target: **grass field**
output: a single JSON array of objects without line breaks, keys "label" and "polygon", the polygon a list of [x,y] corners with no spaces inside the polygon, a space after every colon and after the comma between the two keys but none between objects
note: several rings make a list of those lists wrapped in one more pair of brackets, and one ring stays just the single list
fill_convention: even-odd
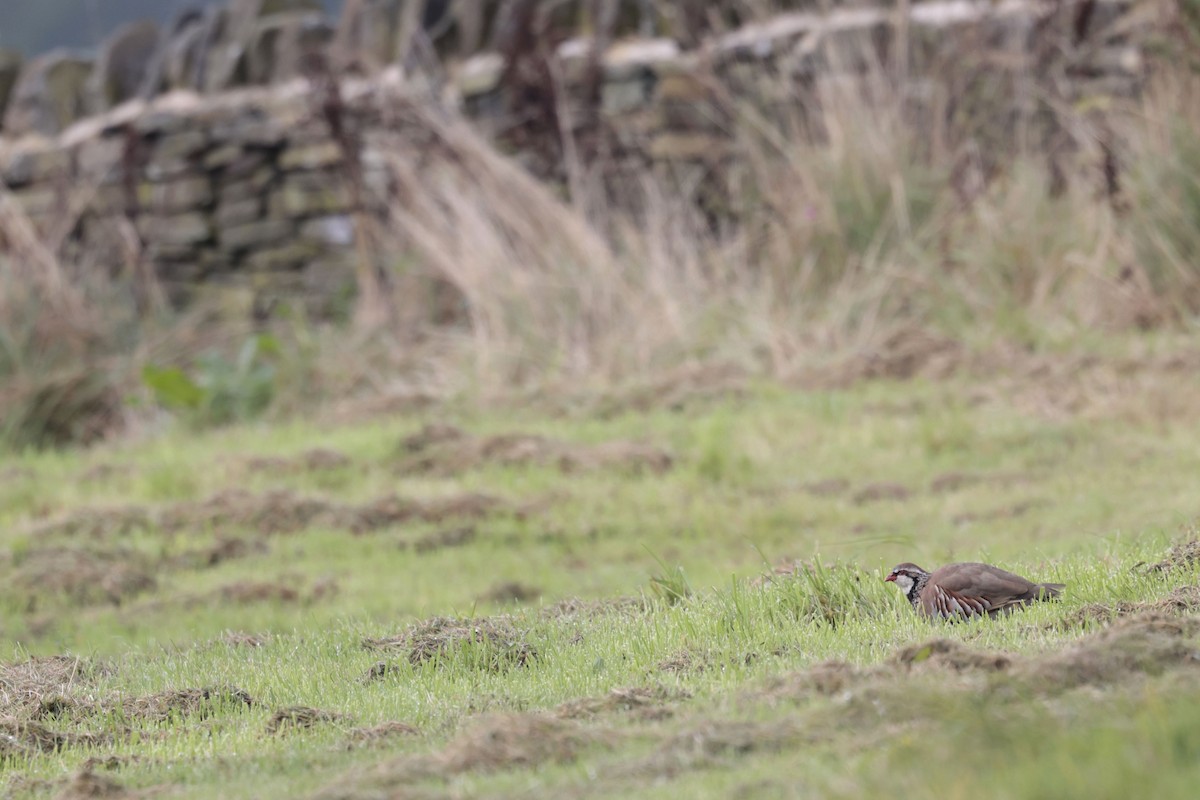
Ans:
[{"label": "grass field", "polygon": [[[935,786],[939,797],[1192,797],[1200,771],[1199,549],[1186,547],[1200,503],[1200,382],[1182,359],[1148,359],[1137,370],[1087,361],[1060,373],[936,382],[864,382],[851,389],[810,391],[740,380],[673,393],[668,404],[629,395],[576,411],[439,409],[330,425],[320,420],[128,441],[78,453],[29,454],[0,461],[0,638],[9,645],[0,674],[0,786],[13,797],[169,796],[174,797],[859,797]],[[1064,599],[1003,619],[957,626],[921,621],[882,578],[893,563],[980,559],[1068,586]]]}]

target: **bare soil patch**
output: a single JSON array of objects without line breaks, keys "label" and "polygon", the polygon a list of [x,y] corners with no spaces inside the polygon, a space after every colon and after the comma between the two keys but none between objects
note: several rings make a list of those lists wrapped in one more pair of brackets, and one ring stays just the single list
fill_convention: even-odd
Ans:
[{"label": "bare soil patch", "polygon": [[674,465],[674,458],[667,450],[638,442],[616,441],[593,445],[576,444],[531,434],[507,434],[480,438],[449,425],[429,425],[401,442],[398,448],[397,470],[402,474],[455,475],[488,465],[549,467],[567,473],[606,469],[616,469],[634,473],[662,474]]},{"label": "bare soil patch", "polygon": [[339,712],[326,711],[304,706],[291,706],[276,710],[267,722],[266,731],[268,735],[276,735],[290,729],[310,728],[323,724],[341,723],[347,721],[350,717]]},{"label": "bare soil patch", "polygon": [[209,599],[232,605],[248,605],[271,602],[288,604],[293,603],[310,604],[335,595],[340,589],[336,581],[330,579],[320,580],[307,587],[303,579],[282,579],[275,581],[240,581],[221,586],[210,595]]},{"label": "bare soil patch", "polygon": [[143,506],[126,506],[122,507],[95,507],[73,511],[39,522],[29,528],[30,537],[36,540],[45,537],[60,536],[73,539],[83,538],[104,539],[125,536],[134,532],[153,528],[155,523],[153,511]]},{"label": "bare soil patch", "polygon": [[1186,585],[1175,589],[1159,600],[1141,602],[1121,601],[1113,603],[1093,603],[1085,605],[1065,617],[1061,621],[1048,625],[1049,629],[1071,629],[1097,624],[1106,624],[1120,618],[1150,612],[1182,614],[1190,612],[1200,608],[1200,586]]},{"label": "bare soil patch", "polygon": [[468,619],[434,617],[414,625],[399,635],[384,638],[364,640],[364,646],[370,649],[389,651],[407,651],[409,662],[416,666],[432,663],[439,663],[448,658],[464,658],[473,668],[489,672],[500,672],[511,668],[528,666],[538,655],[534,646],[524,639],[525,633],[517,629],[509,618],[503,617]]}]

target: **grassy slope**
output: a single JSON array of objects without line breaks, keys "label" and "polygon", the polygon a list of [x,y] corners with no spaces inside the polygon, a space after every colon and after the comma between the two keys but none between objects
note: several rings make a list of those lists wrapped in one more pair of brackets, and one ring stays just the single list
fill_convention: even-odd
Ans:
[{"label": "grassy slope", "polygon": [[[521,795],[858,796],[939,775],[948,797],[1094,796],[1096,792],[1188,797],[1197,775],[1199,691],[1188,665],[1194,629],[1124,633],[1096,648],[1099,625],[1060,624],[1089,602],[1153,601],[1197,580],[1193,569],[1150,575],[1132,565],[1158,559],[1200,506],[1200,426],[1183,405],[1168,415],[1110,414],[1097,419],[1020,414],[1005,402],[968,403],[966,385],[873,383],[848,392],[803,393],[757,385],[738,398],[603,419],[460,413],[450,419],[473,433],[536,432],[585,444],[632,438],[666,446],[679,458],[665,475],[492,465],[441,476],[397,473],[396,443],[434,415],[371,421],[339,429],[307,424],[168,438],[76,455],[32,455],[0,464],[1,637],[14,643],[10,665],[30,654],[74,653],[109,667],[66,688],[76,707],[41,721],[55,731],[113,734],[107,742],[0,760],[15,794],[52,795],[89,756],[138,756],[111,774],[126,787],[178,784],[180,796],[280,796],[323,788],[327,796]],[[41,519],[98,506],[168,507],[232,488],[258,495],[277,488],[359,504],[392,492],[423,499],[479,490],[530,508],[526,513],[395,525],[358,536],[328,525],[268,537],[235,525],[31,534]],[[893,562],[979,558],[1070,585],[1066,599],[999,622],[934,628],[914,617],[879,577]],[[362,638],[388,636],[429,615],[497,616],[503,637],[537,651],[529,665],[491,670],[489,645],[469,646],[430,663],[412,665],[406,653],[363,650]],[[102,590],[48,595],[45,562],[83,549],[92,563],[135,563],[158,580],[154,589],[122,591],[103,569],[91,581]],[[962,640],[975,650],[1007,651],[1017,663],[1007,671],[896,665],[896,651],[933,635]],[[646,595],[659,562],[682,569],[696,594],[681,604],[547,612],[557,600]],[[222,684],[244,689],[256,704],[220,703],[151,720],[121,703],[169,690]],[[292,472],[248,468],[248,456],[292,456],[320,445],[350,456],[349,466]],[[295,704],[340,713],[346,717],[273,736],[264,731],[274,710]],[[755,588],[764,560],[818,555],[829,569]],[[418,731],[354,747],[352,729],[400,720]],[[215,543],[233,538],[250,547],[212,567],[197,561]],[[234,647],[220,637],[228,631],[272,634],[260,647]],[[515,603],[485,596],[514,582],[536,599]],[[475,537],[456,546],[436,546],[438,534],[468,526]],[[848,661],[826,681],[808,670],[828,660]],[[1172,374],[1172,392],[1196,393],[1195,379]],[[22,720],[36,712],[14,701],[0,715]],[[1107,651],[1152,654],[1104,666]],[[1070,686],[1055,677],[1100,662]],[[382,659],[392,669],[377,681],[363,678]],[[646,696],[609,695],[622,687],[646,689]]]}]

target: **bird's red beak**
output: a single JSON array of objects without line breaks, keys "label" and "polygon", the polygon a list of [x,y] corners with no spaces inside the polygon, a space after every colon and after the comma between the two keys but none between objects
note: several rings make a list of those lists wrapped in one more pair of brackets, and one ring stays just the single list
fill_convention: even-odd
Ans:
[{"label": "bird's red beak", "polygon": [[894,582],[896,578],[896,577],[895,573],[891,573],[885,578],[885,582]]}]

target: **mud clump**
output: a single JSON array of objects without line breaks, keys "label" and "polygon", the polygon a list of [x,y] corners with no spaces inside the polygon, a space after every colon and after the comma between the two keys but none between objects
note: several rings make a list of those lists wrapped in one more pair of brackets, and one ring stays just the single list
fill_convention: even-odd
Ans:
[{"label": "mud clump", "polygon": [[554,712],[557,717],[565,719],[584,719],[607,713],[627,713],[640,720],[653,721],[670,717],[674,712],[669,706],[674,703],[690,699],[691,694],[685,691],[678,691],[659,686],[649,687],[617,688],[602,696],[569,701],[558,706]]},{"label": "mud clump", "polygon": [[476,437],[452,426],[432,425],[401,441],[398,450],[397,470],[402,474],[427,474],[449,476],[490,465],[509,466],[529,466],[553,468],[565,473],[612,469],[635,473],[661,474],[671,469],[675,459],[668,451],[649,445],[634,442],[616,441],[592,445],[575,444],[532,434],[509,434],[487,437]]},{"label": "mud clump", "polygon": [[321,724],[341,723],[349,719],[346,715],[336,712],[326,711],[304,706],[292,706],[276,710],[267,722],[266,731],[268,735],[276,735],[289,729],[311,728]]},{"label": "mud clump", "polygon": [[208,687],[171,690],[123,701],[118,705],[122,712],[129,717],[158,722],[166,721],[174,718],[195,716],[200,719],[208,718],[220,707],[248,708],[257,705],[252,697],[242,689],[232,686],[214,686]]},{"label": "mud clump", "polygon": [[363,643],[368,649],[385,650],[408,650],[408,662],[416,667],[430,663],[440,664],[449,659],[463,659],[471,668],[488,672],[500,672],[515,667],[525,667],[537,658],[537,651],[513,625],[509,618],[499,617],[470,620],[441,617],[435,617],[416,624],[397,636],[378,639],[366,639]]},{"label": "mud clump", "polygon": [[857,505],[886,501],[903,501],[909,499],[912,495],[911,490],[902,484],[886,482],[868,484],[858,491],[853,497],[853,502]]},{"label": "mud clump", "polygon": [[892,659],[892,663],[903,668],[911,669],[917,666],[950,669],[958,672],[973,671],[1004,671],[1012,666],[1012,658],[1002,653],[991,653],[972,650],[953,640],[941,639],[933,639],[928,641],[904,647],[895,653]]},{"label": "mud clump", "polygon": [[139,594],[156,589],[157,582],[143,556],[132,551],[118,550],[85,550],[54,546],[34,549],[21,555],[8,579],[11,586],[27,593],[31,601],[54,596],[72,605],[79,606],[107,603],[117,605]]}]

